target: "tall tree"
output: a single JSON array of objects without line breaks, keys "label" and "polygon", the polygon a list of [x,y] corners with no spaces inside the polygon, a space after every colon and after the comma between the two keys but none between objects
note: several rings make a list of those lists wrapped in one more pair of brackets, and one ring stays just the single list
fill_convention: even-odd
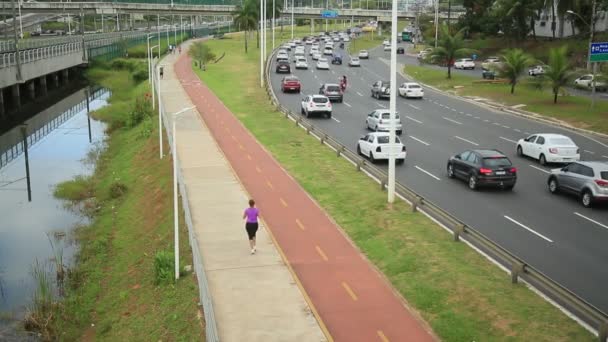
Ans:
[{"label": "tall tree", "polygon": [[188,52],[188,53],[193,59],[198,61],[198,65],[201,70],[205,64],[215,58],[215,54],[211,50],[208,45],[203,42],[195,42],[191,47]]},{"label": "tall tree", "polygon": [[257,29],[258,23],[258,12],[255,0],[246,0],[243,5],[238,5],[233,15],[233,19],[234,25],[244,32],[245,52],[246,54],[248,51],[248,36],[251,30]]},{"label": "tall tree", "polygon": [[494,5],[494,14],[499,18],[501,27],[504,34],[518,40],[524,40],[530,31],[534,26],[534,22],[537,15],[537,1],[527,0],[497,0]]},{"label": "tall tree", "polygon": [[473,54],[476,50],[465,48],[463,36],[464,32],[464,28],[452,35],[449,31],[448,26],[444,23],[441,27],[441,34],[438,40],[438,47],[433,50],[430,57],[438,59],[447,65],[448,71],[447,78],[451,80],[451,70],[453,61],[457,58]]},{"label": "tall tree", "polygon": [[542,77],[550,83],[553,95],[554,95],[554,103],[557,103],[557,100],[560,89],[570,82],[574,74],[573,68],[569,61],[567,54],[568,53],[567,46],[562,46],[562,47],[550,49],[547,69],[545,73]]},{"label": "tall tree", "polygon": [[498,68],[499,76],[508,79],[511,86],[511,94],[514,94],[515,87],[520,77],[528,67],[534,63],[534,58],[520,49],[509,49],[504,51],[501,56],[502,62]]}]

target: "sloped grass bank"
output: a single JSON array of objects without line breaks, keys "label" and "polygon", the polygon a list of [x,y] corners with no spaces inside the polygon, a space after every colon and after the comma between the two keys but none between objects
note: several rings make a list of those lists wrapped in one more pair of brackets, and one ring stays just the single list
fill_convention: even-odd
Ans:
[{"label": "sloped grass bank", "polygon": [[[231,39],[208,41],[212,51],[226,51],[226,56],[221,63],[209,65],[207,71],[194,70],[282,165],[341,226],[368,258],[384,273],[394,286],[421,315],[444,341],[593,341],[593,336],[558,310],[522,285],[512,285],[509,276],[462,243],[454,243],[450,235],[421,214],[412,212],[406,204],[399,202],[392,209],[386,206],[386,193],[378,190],[379,186],[341,158],[287,120],[274,109],[268,100],[264,89],[260,88],[256,69],[259,65],[259,54],[254,48],[246,55],[243,50],[243,41],[234,34]],[[234,92],[234,84],[239,84],[242,91]]]},{"label": "sloped grass bank", "polygon": [[[140,341],[204,341],[202,314],[198,308],[198,288],[193,274],[184,274],[179,281],[166,285],[155,285],[155,255],[160,251],[173,251],[172,176],[170,154],[160,161],[158,147],[158,127],[150,106],[147,81],[137,81],[130,69],[113,70],[107,65],[98,65],[88,72],[90,79],[113,91],[108,105],[94,113],[95,117],[106,121],[110,127],[105,150],[101,153],[93,176],[86,179],[80,178],[57,187],[56,194],[72,200],[86,199],[87,214],[92,215],[92,223],[76,232],[80,247],[76,268],[71,271],[66,286],[67,294],[55,323],[59,340]],[[192,259],[186,227],[182,226],[180,232],[180,256],[182,264],[190,264]]]}]

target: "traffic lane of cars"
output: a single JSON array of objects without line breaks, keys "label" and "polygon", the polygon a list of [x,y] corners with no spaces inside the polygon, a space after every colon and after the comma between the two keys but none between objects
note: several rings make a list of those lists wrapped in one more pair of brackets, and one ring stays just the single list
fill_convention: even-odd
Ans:
[{"label": "traffic lane of cars", "polygon": [[[520,171],[519,186],[515,186],[517,195],[512,204],[499,202],[497,199],[506,196],[497,197],[494,191],[475,193],[468,191],[465,184],[458,184],[458,182],[439,183],[435,184],[428,176],[417,169],[413,172],[410,171],[412,165],[423,164],[425,170],[430,169],[434,171],[433,166],[427,166],[428,162],[423,156],[433,153],[418,151],[413,143],[404,139],[408,147],[408,159],[405,166],[397,167],[397,178],[418,191],[424,196],[431,198],[437,197],[436,203],[453,212],[458,212],[458,216],[466,222],[479,222],[479,224],[468,223],[479,228],[486,226],[491,221],[490,226],[495,228],[493,237],[504,246],[521,255],[526,255],[525,259],[534,264],[536,258],[530,255],[530,251],[543,251],[537,253],[539,265],[545,262],[547,253],[537,246],[525,246],[529,243],[538,245],[539,241],[533,242],[536,237],[537,241],[539,236],[525,236],[530,233],[511,221],[504,219],[504,208],[514,204],[520,204],[522,208],[514,208],[513,211],[519,213],[529,207],[526,199],[534,198],[539,200],[539,194],[544,198],[541,203],[548,203],[550,208],[545,208],[547,212],[565,212],[573,204],[562,199],[561,203],[567,207],[565,211],[550,204],[555,198],[547,193],[544,181],[539,182],[532,179],[533,173],[529,176]],[[348,146],[354,142],[359,133],[349,134],[344,125],[354,118],[355,124],[350,126],[363,133],[365,131],[358,128],[356,121],[363,118],[354,117],[353,113],[342,113],[343,107],[335,106],[334,110],[337,117],[342,117],[343,121],[339,124],[325,120],[318,120],[314,122]],[[440,177],[444,173],[445,159],[441,158],[432,158],[431,161],[438,161],[436,168],[442,182],[446,176]],[[360,102],[355,97],[349,101],[350,95],[348,90],[345,102],[351,101],[353,106],[357,107],[369,105],[368,101],[364,100]],[[553,216],[553,222],[547,226],[563,226],[564,219]],[[510,218],[518,222],[532,222],[532,219],[525,217],[523,219],[511,214]],[[452,187],[454,192],[450,191],[448,196],[436,196],[436,194],[446,193],[445,186]],[[583,287],[584,293],[597,293],[596,289],[584,290],[589,282],[584,282]],[[574,250],[581,250],[577,247],[576,238],[571,241],[569,235],[565,242],[572,241]],[[471,208],[484,208],[484,216],[479,218],[478,210],[471,210]],[[451,154],[466,147],[461,146],[444,154]],[[488,213],[490,207],[497,208],[493,216]],[[590,243],[599,241],[594,233]],[[550,236],[552,241],[561,240],[561,237]],[[538,216],[538,210],[532,210],[532,216]],[[512,154],[510,158],[517,163],[517,158]],[[322,77],[331,77],[325,73],[318,74]],[[542,226],[546,225],[548,220],[541,220]],[[572,265],[577,265],[581,262],[573,260]],[[581,221],[571,223],[571,225],[580,225]],[[462,201],[463,195],[469,197],[466,201]],[[561,264],[569,264],[568,260],[563,260]],[[557,274],[560,270],[554,270],[552,274]],[[455,196],[459,201],[451,201]],[[539,231],[534,225],[527,223],[532,227]],[[433,127],[432,131],[436,131],[438,127]],[[302,83],[307,84],[304,78]],[[442,204],[445,199],[448,203]],[[453,142],[447,145],[452,146]],[[437,185],[440,188],[434,189]],[[356,79],[353,75],[351,79]],[[418,162],[420,156],[422,160]],[[578,236],[585,235],[579,233]]]},{"label": "traffic lane of cars", "polygon": [[[578,146],[581,147],[581,153],[584,159],[589,160],[593,159],[604,160],[608,160],[608,142],[598,138],[591,138],[585,135],[572,131],[550,126],[528,119],[505,113],[500,113],[448,96],[436,92],[431,89],[426,89],[425,96],[425,100],[445,109],[446,111],[461,115],[466,122],[478,120],[483,122],[486,126],[486,128],[495,126],[500,128],[504,128],[504,131],[498,132],[503,138],[515,141],[528,136],[533,133],[547,132],[557,133],[569,136],[574,139]],[[384,63],[377,60],[370,60],[367,71],[375,75],[388,72],[388,66]],[[380,52],[379,57],[385,57]],[[402,83],[402,79],[397,83]]]}]

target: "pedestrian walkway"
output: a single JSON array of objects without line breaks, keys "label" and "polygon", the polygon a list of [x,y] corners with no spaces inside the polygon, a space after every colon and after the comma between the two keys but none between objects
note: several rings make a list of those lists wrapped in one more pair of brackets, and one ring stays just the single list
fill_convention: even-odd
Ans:
[{"label": "pedestrian walkway", "polygon": [[[335,341],[431,341],[435,339],[424,323],[418,319],[405,305],[401,298],[350,241],[340,229],[299,185],[257,141],[228,109],[198,78],[192,70],[190,58],[183,54],[174,66],[177,76],[243,185],[256,201],[268,230],[272,233],[311,300],[325,326]],[[199,144],[189,144],[189,148],[201,154],[207,153]],[[225,212],[215,212],[216,220],[225,220]],[[270,303],[260,302],[260,308]]]},{"label": "pedestrian walkway", "polygon": [[[188,205],[191,213],[199,249],[201,253],[212,299],[220,341],[309,341],[314,342],[327,340],[297,284],[262,222],[257,240],[258,252],[251,256],[242,215],[249,198],[195,108],[182,114],[176,119],[177,153],[189,201]],[[161,91],[167,120],[171,120],[172,114],[193,105],[174,74],[173,65],[183,54],[170,54],[161,62],[165,65]]]}]

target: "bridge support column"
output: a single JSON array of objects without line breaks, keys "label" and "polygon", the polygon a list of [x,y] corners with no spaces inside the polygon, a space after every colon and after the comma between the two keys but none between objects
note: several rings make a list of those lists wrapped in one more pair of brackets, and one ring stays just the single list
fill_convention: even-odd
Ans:
[{"label": "bridge support column", "polygon": [[4,96],[4,92],[1,88],[0,91],[0,120],[5,118],[5,111]]},{"label": "bridge support column", "polygon": [[33,101],[36,99],[35,94],[36,96],[35,87],[35,80],[33,80],[27,83],[28,93],[29,98]]},{"label": "bridge support column", "polygon": [[47,89],[48,91],[47,84],[47,75],[40,77],[40,91],[42,96],[46,96],[47,94]]},{"label": "bridge support column", "polygon": [[62,81],[64,84],[68,82],[69,80],[69,69],[65,69],[61,71],[62,75]]},{"label": "bridge support column", "polygon": [[17,109],[21,108],[20,93],[20,85],[18,84],[16,84],[11,87],[12,88],[12,92],[13,104]]},{"label": "bridge support column", "polygon": [[55,88],[59,88],[59,75],[57,73],[53,73],[52,75],[53,83],[53,87]]}]

